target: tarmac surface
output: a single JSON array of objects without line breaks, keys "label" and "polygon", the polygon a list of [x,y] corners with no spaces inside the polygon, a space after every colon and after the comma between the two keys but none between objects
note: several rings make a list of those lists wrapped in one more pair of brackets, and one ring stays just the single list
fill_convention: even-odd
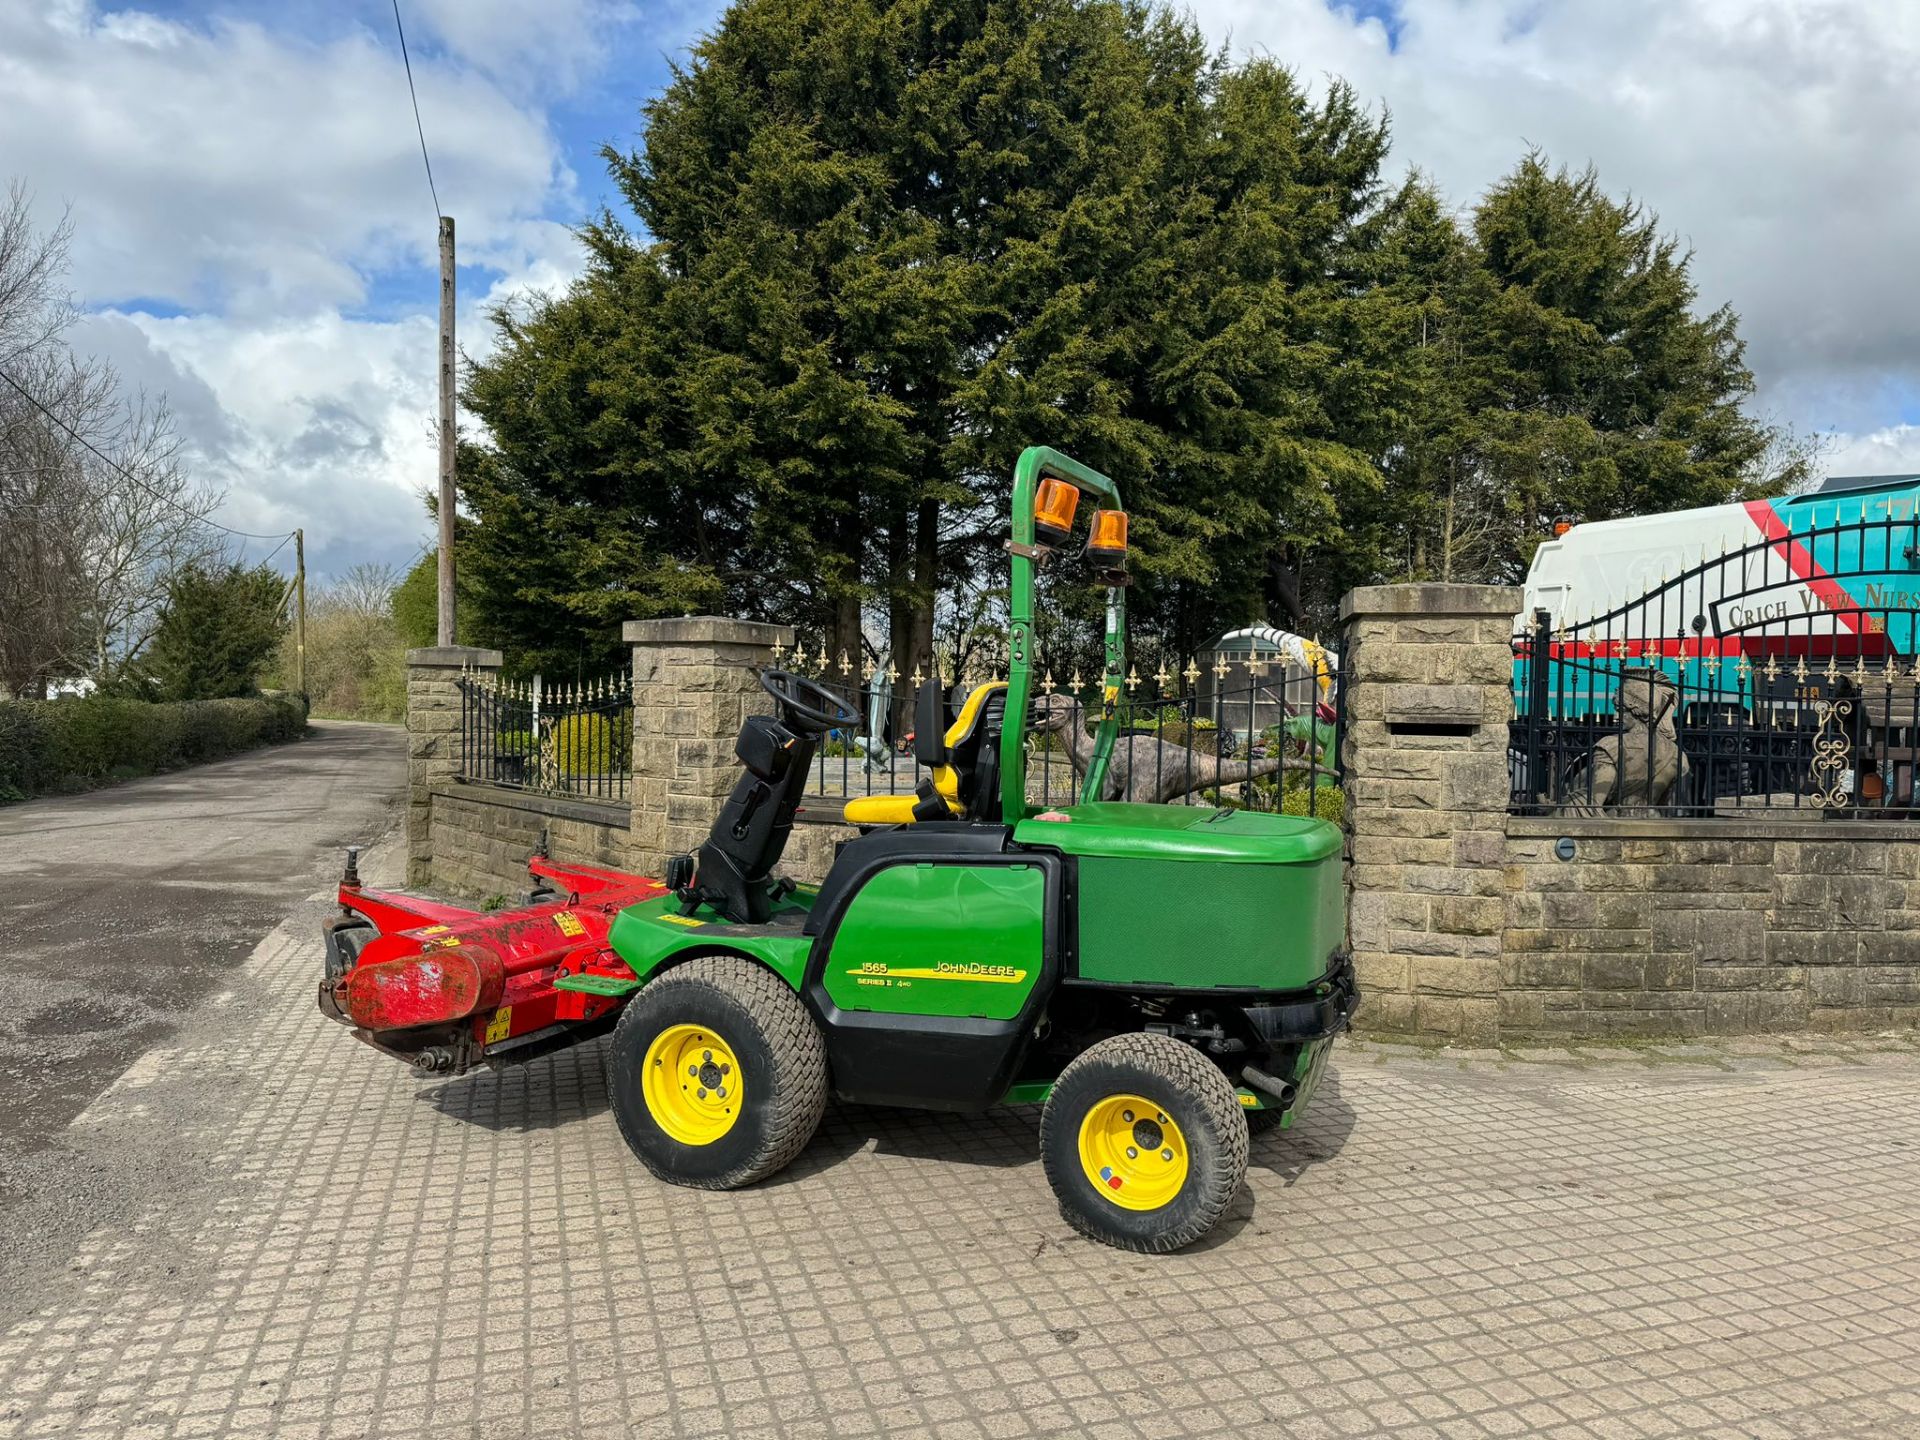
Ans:
[{"label": "tarmac surface", "polygon": [[79,795],[0,806],[0,1186],[0,1318],[19,1306],[29,1274],[63,1258],[62,1249],[172,1175],[162,1116],[149,1139],[127,1155],[97,1154],[70,1144],[65,1127],[131,1064],[217,996],[261,938],[340,867],[342,846],[372,841],[392,825],[404,797],[406,740],[400,727],[315,721],[307,739]]}]

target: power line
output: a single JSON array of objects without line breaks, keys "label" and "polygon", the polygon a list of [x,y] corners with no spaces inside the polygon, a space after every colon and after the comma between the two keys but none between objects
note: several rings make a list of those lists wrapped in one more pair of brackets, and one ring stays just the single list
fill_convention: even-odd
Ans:
[{"label": "power line", "polygon": [[240,531],[198,514],[172,497],[152,487],[100,450],[4,370],[0,370],[0,379],[76,442],[125,479],[164,504],[169,505],[197,522],[240,538],[261,540],[291,538],[293,532],[258,533]]},{"label": "power line", "polygon": [[436,215],[436,223],[443,212],[438,201],[431,170],[431,166],[417,99],[398,1],[392,0],[395,20],[418,134],[424,164]]},{"label": "power line", "polygon": [[260,567],[270,563],[274,557],[294,539],[294,532],[289,532],[278,545],[257,563]]}]

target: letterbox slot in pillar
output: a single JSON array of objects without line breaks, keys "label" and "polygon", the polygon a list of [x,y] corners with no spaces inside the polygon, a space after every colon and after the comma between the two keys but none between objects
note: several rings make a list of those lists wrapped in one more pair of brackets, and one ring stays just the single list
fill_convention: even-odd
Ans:
[{"label": "letterbox slot in pillar", "polygon": [[1446,721],[1389,720],[1386,727],[1391,735],[1419,738],[1470,738],[1476,734],[1479,728],[1478,724]]}]

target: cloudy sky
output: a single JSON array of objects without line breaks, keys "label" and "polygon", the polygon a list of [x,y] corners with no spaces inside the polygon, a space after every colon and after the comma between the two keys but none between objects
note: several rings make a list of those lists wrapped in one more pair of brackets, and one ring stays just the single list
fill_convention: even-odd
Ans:
[{"label": "cloudy sky", "polygon": [[[112,359],[132,382],[170,395],[200,472],[228,495],[219,518],[247,531],[307,527],[311,566],[322,575],[364,558],[405,564],[427,536],[418,494],[433,483],[435,229],[388,0],[154,0],[120,9],[85,0],[0,0],[0,175],[24,178],[46,223],[70,207],[76,235],[72,284],[89,312],[76,343]],[[1914,278],[1920,174],[1920,2],[1891,0],[1195,0],[1191,10],[1216,41],[1282,58],[1313,84],[1341,74],[1394,117],[1396,168],[1420,167],[1465,206],[1532,144],[1567,164],[1595,163],[1610,190],[1634,192],[1693,247],[1705,305],[1731,302],[1742,315],[1765,413],[1831,439],[1831,472],[1920,471],[1920,286]],[[597,147],[633,142],[639,104],[722,5],[707,0],[401,0],[440,201],[459,221],[462,344],[483,347],[482,309],[516,290],[561,285],[580,263],[568,226],[610,198]]]}]

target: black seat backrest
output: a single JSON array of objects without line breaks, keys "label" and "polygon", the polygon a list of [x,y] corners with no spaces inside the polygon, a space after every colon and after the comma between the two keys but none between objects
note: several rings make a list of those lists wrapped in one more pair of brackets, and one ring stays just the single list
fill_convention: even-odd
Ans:
[{"label": "black seat backrest", "polygon": [[943,687],[936,674],[927,678],[917,692],[915,710],[914,755],[919,764],[930,767],[948,763],[945,735],[949,725]]},{"label": "black seat backrest", "polygon": [[753,715],[745,718],[735,749],[744,769],[697,854],[693,891],[735,923],[762,923],[771,915],[770,879],[787,843],[816,748],[817,736],[791,731],[773,716]]}]

